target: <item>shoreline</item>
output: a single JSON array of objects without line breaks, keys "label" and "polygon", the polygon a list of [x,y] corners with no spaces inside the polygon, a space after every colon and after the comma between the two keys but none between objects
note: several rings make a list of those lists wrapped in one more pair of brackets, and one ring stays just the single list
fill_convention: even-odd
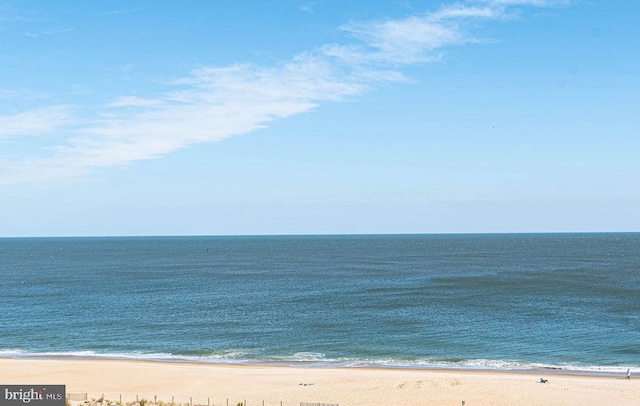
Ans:
[{"label": "shoreline", "polygon": [[34,353],[22,355],[0,355],[0,360],[60,360],[115,361],[169,364],[205,365],[239,367],[273,367],[296,368],[375,370],[437,371],[464,372],[534,374],[565,375],[591,377],[616,377],[623,376],[628,366],[610,367],[594,367],[576,368],[553,366],[511,367],[465,366],[420,364],[413,366],[400,363],[395,364],[387,364],[368,362],[345,362],[318,360],[264,360],[242,359],[227,360],[215,359],[191,359],[179,356],[162,358],[146,357],[139,358],[114,355],[41,354]]},{"label": "shoreline", "polygon": [[[440,370],[336,367],[327,368],[176,362],[137,360],[77,359],[28,359],[0,358],[0,384],[64,384],[68,393],[87,393],[88,399],[104,396],[111,401],[133,403],[137,398],[184,404],[215,405],[235,404],[246,401],[248,406],[278,406],[297,406],[302,402],[332,403],[342,405],[400,406],[409,405],[456,405],[465,400],[467,405],[559,405],[640,405],[640,379],[625,380],[623,376],[585,376],[581,375],[502,371]],[[540,378],[548,379],[549,383],[539,383]]]}]

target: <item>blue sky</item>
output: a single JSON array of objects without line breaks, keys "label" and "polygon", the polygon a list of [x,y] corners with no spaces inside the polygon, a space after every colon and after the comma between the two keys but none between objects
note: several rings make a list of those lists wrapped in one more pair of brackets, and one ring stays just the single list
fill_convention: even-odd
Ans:
[{"label": "blue sky", "polygon": [[0,1],[0,236],[175,235],[640,231],[640,48],[639,3],[621,0],[291,1],[178,2],[172,1]]}]

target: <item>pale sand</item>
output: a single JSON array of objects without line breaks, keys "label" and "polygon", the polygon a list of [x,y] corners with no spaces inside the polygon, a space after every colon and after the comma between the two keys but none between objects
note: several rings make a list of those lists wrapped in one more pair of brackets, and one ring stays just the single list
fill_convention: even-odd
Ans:
[{"label": "pale sand", "polygon": [[68,392],[87,392],[90,397],[98,398],[104,393],[106,398],[118,401],[120,394],[124,402],[136,400],[136,396],[170,402],[173,396],[176,403],[189,403],[191,396],[194,404],[206,405],[208,401],[212,404],[226,406],[228,398],[229,406],[245,400],[250,406],[279,406],[297,406],[302,402],[336,403],[341,406],[358,405],[407,405],[461,405],[464,399],[467,406],[525,405],[530,406],[595,405],[640,406],[640,378],[628,381],[622,377],[593,377],[562,375],[543,375],[550,381],[545,384],[539,383],[540,374],[460,371],[339,368],[270,367],[102,360],[64,360],[0,359],[0,384],[65,384]]}]

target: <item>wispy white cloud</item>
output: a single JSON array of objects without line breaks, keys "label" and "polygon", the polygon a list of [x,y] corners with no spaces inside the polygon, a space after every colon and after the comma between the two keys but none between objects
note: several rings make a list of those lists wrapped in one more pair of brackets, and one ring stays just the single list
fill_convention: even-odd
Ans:
[{"label": "wispy white cloud", "polygon": [[313,2],[309,2],[299,6],[299,9],[304,12],[311,14],[314,14],[315,11],[314,8],[315,3]]},{"label": "wispy white cloud", "polygon": [[14,8],[12,5],[6,4],[0,4],[0,22],[42,22],[47,20],[39,12],[31,11],[25,11]]},{"label": "wispy white cloud", "polygon": [[0,116],[0,138],[11,136],[35,136],[48,134],[71,123],[71,107],[62,105],[46,107],[11,115]]},{"label": "wispy white cloud", "polygon": [[67,106],[55,106],[11,116],[0,117],[0,136],[23,136],[63,130],[67,135],[62,144],[48,148],[48,157],[10,162],[0,162],[0,184],[61,181],[78,178],[98,168],[127,165],[137,161],[156,158],[201,143],[208,143],[251,132],[264,127],[275,120],[309,112],[324,103],[352,99],[381,84],[405,80],[401,66],[439,59],[443,48],[480,41],[465,26],[471,21],[504,19],[514,6],[548,7],[563,2],[548,0],[476,0],[444,6],[434,11],[401,19],[367,22],[352,22],[343,26],[342,30],[359,41],[347,45],[329,44],[296,56],[289,61],[271,66],[240,64],[223,67],[204,67],[174,81],[168,91],[151,96],[121,96],[103,106],[91,121],[74,118]]},{"label": "wispy white cloud", "polygon": [[42,100],[48,97],[46,93],[34,91],[29,89],[0,89],[0,99],[26,100],[33,101]]},{"label": "wispy white cloud", "polygon": [[476,1],[493,5],[512,6],[523,6],[546,7],[558,7],[567,6],[575,3],[580,0],[476,0]]},{"label": "wispy white cloud", "polygon": [[440,50],[447,47],[483,41],[465,28],[467,23],[482,20],[500,20],[508,18],[508,8],[498,3],[500,0],[447,4],[432,12],[410,16],[402,19],[393,19],[381,21],[352,22],[344,25],[342,29],[365,43],[370,48],[363,51],[352,46],[331,50],[335,54],[341,53],[343,58],[362,63],[392,64],[399,65],[433,61],[441,58]]},{"label": "wispy white cloud", "polygon": [[35,38],[41,37],[44,36],[49,36],[62,34],[64,33],[73,31],[75,29],[68,27],[64,28],[48,30],[44,30],[32,32],[26,32],[24,35],[28,37]]},{"label": "wispy white cloud", "polygon": [[[137,161],[156,158],[198,143],[219,141],[225,138],[254,131],[275,120],[310,111],[323,102],[341,100],[362,93],[368,87],[354,78],[340,79],[335,67],[326,61],[322,55],[307,54],[299,56],[282,66],[267,68],[245,65],[239,65],[222,68],[205,68],[194,71],[190,76],[177,80],[174,84],[178,89],[161,95],[155,99],[128,96],[119,98],[106,106],[102,119],[70,131],[66,144],[52,148],[53,155],[43,159],[35,159],[21,163],[6,163],[4,173],[0,172],[0,184],[73,179],[81,176],[91,169],[124,165]],[[11,132],[26,134],[32,124],[27,116],[13,116],[10,127],[20,130]],[[32,129],[46,128],[42,125]]]},{"label": "wispy white cloud", "polygon": [[[448,24],[440,22],[431,22],[428,17],[419,17],[414,16],[401,20],[391,20],[380,22],[363,22],[351,23],[341,28],[364,42],[370,47],[371,51],[357,53],[361,63],[410,64],[438,59],[438,55],[434,51],[447,46],[461,44],[471,40],[454,24]],[[352,59],[354,53],[351,47]]]}]

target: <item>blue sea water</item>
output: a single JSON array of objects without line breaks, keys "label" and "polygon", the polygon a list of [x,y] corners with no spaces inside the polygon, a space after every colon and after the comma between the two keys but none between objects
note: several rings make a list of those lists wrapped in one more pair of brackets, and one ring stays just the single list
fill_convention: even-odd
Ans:
[{"label": "blue sea water", "polygon": [[354,236],[63,238],[0,238],[0,357],[96,357],[321,366],[378,366],[382,367],[516,369],[559,368],[563,370],[607,373],[640,368],[640,233],[606,233],[598,234],[396,235]]}]

